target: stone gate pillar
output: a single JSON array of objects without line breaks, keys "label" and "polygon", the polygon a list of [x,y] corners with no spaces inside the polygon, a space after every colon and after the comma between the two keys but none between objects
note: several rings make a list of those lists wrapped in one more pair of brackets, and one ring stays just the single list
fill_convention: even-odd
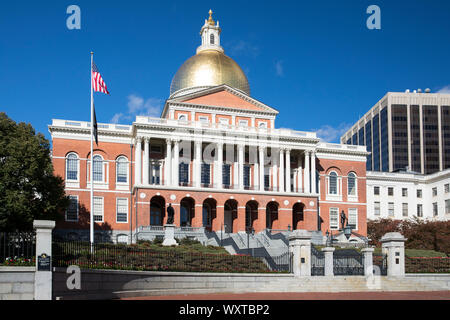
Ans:
[{"label": "stone gate pillar", "polygon": [[397,232],[389,232],[382,237],[380,241],[382,244],[382,252],[387,255],[387,276],[404,277],[405,275],[405,257],[404,244],[407,239],[403,237],[404,236]]},{"label": "stone gate pillar", "polygon": [[289,242],[289,250],[293,255],[293,272],[295,276],[311,276],[311,232],[304,230],[295,230],[290,234],[288,238]]},{"label": "stone gate pillar", "polygon": [[55,226],[55,221],[45,220],[33,220],[33,226],[36,231],[36,266],[34,290],[34,300],[52,300],[52,267],[51,263],[52,255],[52,231]]},{"label": "stone gate pillar", "polygon": [[335,250],[335,248],[333,247],[326,247],[321,250],[324,252],[325,265],[324,272],[325,277],[326,276],[334,276],[333,263],[333,254]]},{"label": "stone gate pillar", "polygon": [[373,256],[374,248],[363,248],[361,251],[363,255],[364,261],[364,275],[367,276],[372,276],[373,274]]}]

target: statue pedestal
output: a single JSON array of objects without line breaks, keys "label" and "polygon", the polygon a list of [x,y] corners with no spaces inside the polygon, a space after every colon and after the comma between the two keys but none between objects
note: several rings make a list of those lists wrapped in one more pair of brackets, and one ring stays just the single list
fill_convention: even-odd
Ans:
[{"label": "statue pedestal", "polygon": [[175,245],[177,246],[178,244],[174,238],[174,234],[175,226],[174,224],[166,224],[165,226],[164,224],[165,231],[164,240],[162,244],[164,246],[170,246]]}]

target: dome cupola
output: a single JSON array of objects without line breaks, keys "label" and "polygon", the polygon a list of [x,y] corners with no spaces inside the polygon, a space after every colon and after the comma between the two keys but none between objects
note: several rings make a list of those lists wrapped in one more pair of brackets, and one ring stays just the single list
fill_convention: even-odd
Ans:
[{"label": "dome cupola", "polygon": [[170,91],[171,97],[185,94],[218,85],[224,84],[244,92],[245,94],[250,95],[250,90],[247,78],[238,64],[231,58],[224,54],[224,50],[220,44],[220,36],[221,30],[219,26],[219,21],[215,22],[212,17],[212,12],[210,9],[209,14],[209,19],[205,19],[205,23],[202,27],[200,32],[202,43],[197,49],[196,54],[187,60],[178,70],[172,80]]}]

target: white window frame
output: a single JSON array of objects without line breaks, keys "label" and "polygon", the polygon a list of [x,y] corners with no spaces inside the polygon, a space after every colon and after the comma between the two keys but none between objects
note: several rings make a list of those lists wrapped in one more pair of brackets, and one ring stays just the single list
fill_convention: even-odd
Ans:
[{"label": "white window frame", "polygon": [[437,187],[433,187],[432,190],[432,196],[435,197],[436,197],[438,192],[437,191]]},{"label": "white window frame", "polygon": [[[338,230],[339,228],[339,208],[337,208],[331,207],[333,208],[329,208],[329,224],[330,230]],[[332,224],[332,215],[335,215],[336,219],[335,218],[335,223]]]},{"label": "white window frame", "polygon": [[[177,117],[177,120],[180,121],[184,122],[188,122],[188,115],[184,113],[179,113]],[[185,119],[180,119],[183,117],[185,117]]]},{"label": "white window frame", "polygon": [[244,119],[239,119],[238,124],[239,127],[243,127],[245,128],[249,126],[249,121]]},{"label": "white window frame", "polygon": [[69,198],[74,199],[76,199],[76,217],[78,217],[74,220],[70,219],[69,220],[67,215],[68,211],[69,208],[66,209],[65,214],[65,221],[70,222],[78,222],[79,218],[79,196],[77,195],[69,195]]},{"label": "white window frame", "polygon": [[388,202],[388,216],[391,217],[395,217],[395,203],[393,202]]},{"label": "white window frame", "polygon": [[[356,208],[349,208],[348,211],[348,222],[346,223],[354,225],[356,227],[352,230],[358,230],[358,209]],[[352,214],[355,223],[351,223]]]},{"label": "white window frame", "polygon": [[444,185],[444,193],[449,193],[450,191],[450,183],[449,185],[448,183]]},{"label": "white window frame", "polygon": [[[373,195],[376,196],[380,196],[380,187],[378,186],[374,186],[373,189]],[[378,190],[378,193],[375,193],[375,190]]]},{"label": "white window frame", "polygon": [[[104,221],[104,197],[94,196],[93,202],[94,201],[93,207],[94,223],[103,223]],[[101,207],[102,205],[101,214],[102,220],[95,220],[95,216],[101,216],[95,210],[95,199],[101,199]]]},{"label": "white window frame", "polygon": [[[417,204],[417,211],[416,213],[417,217],[423,217],[423,205],[421,204]],[[419,209],[420,207],[420,211]]]},{"label": "white window frame", "polygon": [[[423,193],[422,189],[418,189],[417,188],[416,193],[417,198],[421,199],[423,197]],[[419,195],[420,192],[420,197]]]},{"label": "white window frame", "polygon": [[[347,193],[348,201],[357,201],[358,199],[358,177],[355,172],[350,172],[347,176]],[[348,180],[351,174],[353,174],[354,180],[354,193],[353,195],[349,193],[349,185]]]},{"label": "white window frame", "polygon": [[[66,187],[75,188],[79,188],[80,186],[80,158],[77,153],[73,152],[70,152],[66,155],[65,160],[65,185]],[[77,166],[77,178],[75,179],[68,179],[68,158],[70,155],[74,155],[76,156]]]},{"label": "white window frame", "polygon": [[[327,174],[326,179],[326,200],[333,200],[342,201],[342,178],[336,171],[332,170]],[[336,194],[331,194],[330,191],[330,177],[332,173],[336,173]]]},{"label": "white window frame", "polygon": [[408,195],[408,188],[402,188],[402,197],[407,197]]},{"label": "white window frame", "polygon": [[[376,216],[380,216],[381,212],[381,203],[379,201],[375,201],[374,204],[374,215]],[[378,208],[378,212],[377,214],[377,210]]]},{"label": "white window frame", "polygon": [[204,123],[209,123],[209,117],[207,116],[199,116],[198,119],[199,122]]},{"label": "white window frame", "polygon": [[[128,187],[129,181],[129,174],[130,176],[129,167],[129,162],[127,157],[122,155],[116,158],[116,185],[121,186],[119,185]],[[126,169],[126,182],[119,182],[117,181],[118,177],[119,161],[121,159],[125,159]]]},{"label": "white window frame", "polygon": [[[407,203],[402,203],[402,217],[408,217],[409,215],[409,204]],[[405,212],[406,210],[406,214],[405,216]]]},{"label": "white window frame", "polygon": [[[387,194],[389,197],[393,197],[395,192],[394,187],[387,187]],[[392,190],[392,194],[389,194],[389,191]]]},{"label": "white window frame", "polygon": [[446,199],[448,200],[445,200],[445,212],[446,214],[450,214],[450,199]]},{"label": "white window frame", "polygon": [[88,159],[87,162],[87,168],[86,172],[87,188],[90,188],[91,183],[93,175],[94,174],[90,172],[91,170],[91,166],[90,162],[93,157],[100,156],[102,160],[102,181],[94,181],[94,187],[98,189],[108,189],[109,187],[109,162],[103,158],[103,156],[99,154],[94,154],[94,156]]},{"label": "white window frame", "polygon": [[[128,223],[129,210],[128,201],[129,203],[128,198],[123,198],[120,197],[116,198],[116,223]],[[125,201],[126,205],[126,221],[118,221],[118,216],[119,200],[121,200]]]},{"label": "white window frame", "polygon": [[439,213],[438,203],[437,202],[433,202],[432,205],[432,211],[433,217],[437,217]]}]

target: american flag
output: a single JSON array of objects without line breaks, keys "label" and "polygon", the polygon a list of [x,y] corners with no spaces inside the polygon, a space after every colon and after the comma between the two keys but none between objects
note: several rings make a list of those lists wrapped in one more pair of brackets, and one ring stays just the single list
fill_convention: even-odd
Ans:
[{"label": "american flag", "polygon": [[98,71],[97,67],[93,61],[92,68],[92,84],[94,91],[98,92],[102,92],[109,95],[106,85],[101,76],[99,71]]}]

